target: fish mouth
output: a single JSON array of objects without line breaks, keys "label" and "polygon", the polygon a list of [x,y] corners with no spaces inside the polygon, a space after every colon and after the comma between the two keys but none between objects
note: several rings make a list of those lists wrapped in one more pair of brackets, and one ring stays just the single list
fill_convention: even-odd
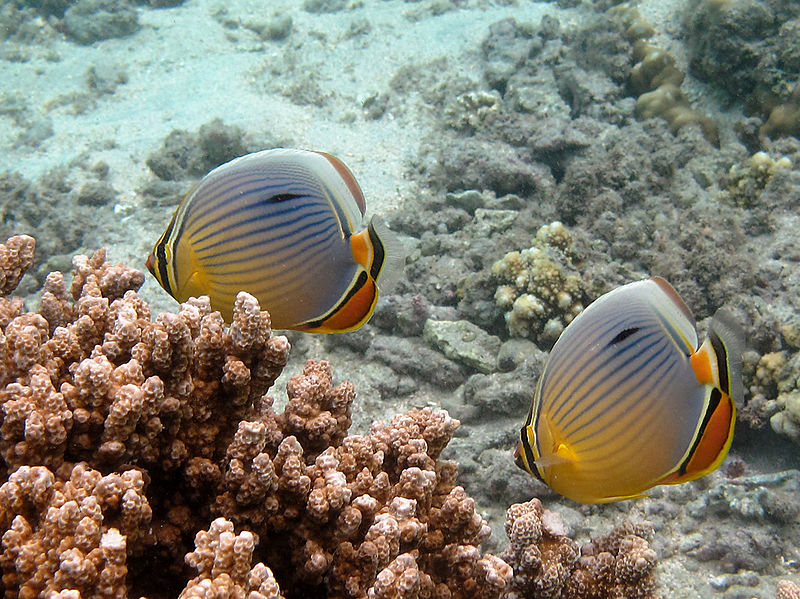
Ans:
[{"label": "fish mouth", "polygon": [[155,258],[153,253],[150,253],[147,259],[145,264],[147,268],[154,277],[155,275],[155,271],[154,266]]}]

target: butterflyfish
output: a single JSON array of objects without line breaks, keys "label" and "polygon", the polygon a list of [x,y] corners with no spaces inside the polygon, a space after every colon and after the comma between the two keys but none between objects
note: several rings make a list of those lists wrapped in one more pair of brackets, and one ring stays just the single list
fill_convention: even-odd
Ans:
[{"label": "butterflyfish", "polygon": [[212,305],[230,323],[236,293],[244,290],[257,298],[262,308],[270,312],[273,328],[325,333],[354,330],[364,324],[373,313],[380,290],[385,293],[401,274],[404,257],[397,239],[379,217],[373,216],[364,227],[365,199],[355,177],[340,159],[323,152],[279,148],[262,151],[239,157],[212,170],[185,196],[145,264],[162,287],[178,301],[206,294]]},{"label": "butterflyfish", "polygon": [[567,326],[551,351],[536,387],[515,454],[516,464],[564,496],[583,503],[604,503],[640,497],[655,485],[682,483],[702,477],[717,468],[726,456],[733,437],[737,401],[742,399],[741,360],[745,340],[741,329],[728,312],[721,310],[713,317],[706,339],[700,344],[692,312],[669,283],[656,277],[618,287],[594,301]]}]

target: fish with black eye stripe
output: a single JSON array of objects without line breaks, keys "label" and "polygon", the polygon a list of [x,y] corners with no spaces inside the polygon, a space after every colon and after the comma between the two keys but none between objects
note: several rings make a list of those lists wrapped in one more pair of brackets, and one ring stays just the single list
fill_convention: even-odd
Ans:
[{"label": "fish with black eye stripe", "polygon": [[320,333],[342,332],[357,329],[371,317],[380,292],[386,293],[402,273],[404,255],[397,239],[377,215],[362,226],[366,207],[364,197],[354,175],[337,157],[321,152],[282,148],[266,150],[239,157],[212,170],[185,197],[145,263],[160,285],[179,302],[201,294],[209,297],[212,306],[229,322],[237,293],[244,290],[257,298],[262,308],[269,311],[273,328]]},{"label": "fish with black eye stripe", "polygon": [[741,359],[745,335],[730,314],[721,309],[712,319],[707,338],[700,345],[693,315],[671,285],[658,277],[621,286],[597,299],[571,322],[554,346],[537,385],[525,423],[521,429],[515,456],[518,465],[564,496],[583,503],[603,503],[643,497],[652,486],[681,483],[699,478],[716,469],[726,457],[732,441],[737,403],[742,398]]}]

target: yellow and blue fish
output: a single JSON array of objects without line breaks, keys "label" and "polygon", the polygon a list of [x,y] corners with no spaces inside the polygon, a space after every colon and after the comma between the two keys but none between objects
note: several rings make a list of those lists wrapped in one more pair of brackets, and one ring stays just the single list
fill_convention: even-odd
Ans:
[{"label": "yellow and blue fish", "polygon": [[621,286],[597,299],[571,322],[554,345],[537,385],[515,454],[517,464],[564,496],[583,503],[602,503],[642,497],[645,491],[657,485],[681,483],[699,478],[716,469],[726,456],[732,440],[736,413],[735,403],[742,397],[741,362],[744,341],[741,329],[725,311],[718,312],[712,320],[707,338],[700,345],[693,315],[676,291],[663,279],[657,277]]},{"label": "yellow and blue fish", "polygon": [[270,149],[239,157],[212,170],[186,195],[145,263],[162,287],[179,302],[204,294],[229,323],[237,292],[246,291],[257,298],[262,308],[269,311],[273,328],[325,333],[353,330],[364,324],[373,312],[380,288],[384,293],[402,272],[403,256],[399,243],[379,217],[373,217],[364,228],[365,199],[355,177],[342,161],[327,153],[294,149]]}]

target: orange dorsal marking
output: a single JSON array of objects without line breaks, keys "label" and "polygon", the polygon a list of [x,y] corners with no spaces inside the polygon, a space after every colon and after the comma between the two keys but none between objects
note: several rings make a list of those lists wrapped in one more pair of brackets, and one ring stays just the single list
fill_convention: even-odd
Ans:
[{"label": "orange dorsal marking", "polygon": [[353,234],[350,238],[351,249],[354,260],[359,264],[369,271],[373,258],[373,253],[372,244],[367,229],[357,234]]},{"label": "orange dorsal marking", "polygon": [[690,356],[690,362],[698,381],[702,385],[714,385],[716,382],[713,372],[713,366],[708,344],[704,343],[695,353]]}]

